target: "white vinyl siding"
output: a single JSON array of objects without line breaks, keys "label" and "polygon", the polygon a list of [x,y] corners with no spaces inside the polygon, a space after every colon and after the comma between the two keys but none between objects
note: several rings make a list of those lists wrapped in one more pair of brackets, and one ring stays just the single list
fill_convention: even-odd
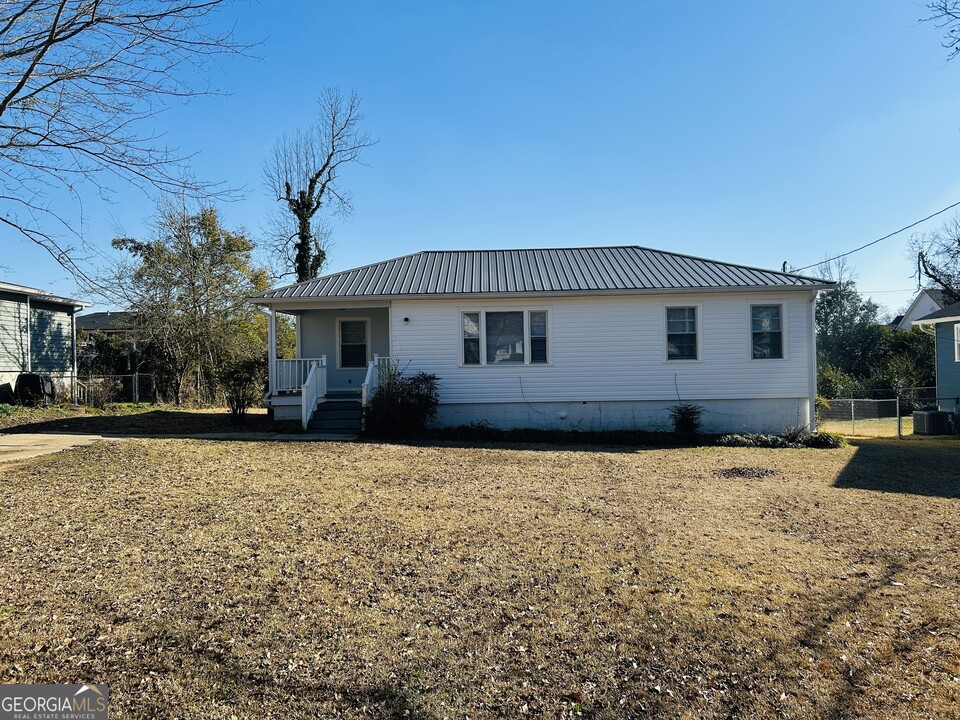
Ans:
[{"label": "white vinyl siding", "polygon": [[[787,297],[781,294],[723,292],[697,295],[587,296],[548,298],[548,365],[463,365],[463,313],[517,309],[517,300],[484,300],[482,306],[463,307],[463,300],[394,300],[391,327],[391,354],[410,372],[424,371],[439,374],[441,402],[450,403],[655,400],[670,404],[682,400],[762,398],[808,398],[812,395],[810,366],[812,334],[811,291],[797,292]],[[781,305],[786,359],[778,362],[751,362],[744,349],[750,346],[750,305]],[[700,362],[665,362],[664,337],[665,306],[698,306]]]}]

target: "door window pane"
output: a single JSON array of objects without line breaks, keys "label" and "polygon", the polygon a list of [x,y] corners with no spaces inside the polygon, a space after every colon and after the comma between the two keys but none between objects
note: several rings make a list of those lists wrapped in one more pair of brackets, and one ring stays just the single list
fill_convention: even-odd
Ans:
[{"label": "door window pane", "polygon": [[345,320],[340,322],[340,360],[342,368],[362,368],[367,366],[367,324],[365,320]]}]

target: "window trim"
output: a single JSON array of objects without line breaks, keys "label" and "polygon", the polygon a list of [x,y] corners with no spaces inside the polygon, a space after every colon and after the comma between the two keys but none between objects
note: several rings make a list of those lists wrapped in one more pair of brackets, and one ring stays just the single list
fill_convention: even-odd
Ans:
[{"label": "window trim", "polygon": [[955,362],[960,362],[960,322],[956,322],[953,326],[954,332],[954,346]]},{"label": "window trim", "polygon": [[[468,368],[490,368],[548,367],[553,365],[553,328],[552,324],[553,308],[549,306],[538,306],[529,307],[506,307],[488,306],[484,307],[470,306],[459,307],[457,317],[458,323],[459,367]],[[524,362],[488,363],[486,343],[486,316],[487,312],[522,312],[523,318]],[[530,312],[542,312],[546,314],[546,343],[547,363],[531,363],[531,327]],[[475,313],[479,315],[479,363],[465,364],[464,349],[463,318],[465,314]]]},{"label": "window trim", "polygon": [[[746,324],[747,328],[747,356],[750,361],[763,363],[785,361],[789,359],[788,346],[788,339],[787,302],[782,299],[772,299],[767,301],[748,301]],[[781,356],[768,358],[755,357],[753,350],[753,337],[754,333],[752,323],[754,307],[764,307],[766,306],[779,306],[780,312]]]},{"label": "window trim", "polygon": [[[372,359],[371,350],[371,320],[369,316],[344,316],[335,318],[336,330],[336,342],[337,370],[352,371],[356,371],[366,369]],[[365,338],[366,356],[363,366],[349,367],[342,366],[342,337],[341,330],[343,321],[363,321],[365,324]]]},{"label": "window trim", "polygon": [[[662,320],[662,338],[663,346],[661,363],[674,365],[681,364],[694,364],[703,362],[703,344],[702,303],[671,303],[663,305]],[[696,358],[669,358],[668,323],[668,309],[691,308],[695,309],[696,337]]]}]

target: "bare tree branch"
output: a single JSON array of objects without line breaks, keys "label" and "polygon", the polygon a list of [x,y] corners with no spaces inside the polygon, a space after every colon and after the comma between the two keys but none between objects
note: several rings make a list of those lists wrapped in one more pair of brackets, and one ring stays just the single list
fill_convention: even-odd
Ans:
[{"label": "bare tree branch", "polygon": [[148,126],[168,98],[188,98],[210,92],[190,85],[188,70],[199,70],[211,56],[241,52],[246,49],[233,40],[231,31],[210,30],[211,15],[228,0],[6,0],[0,7],[0,195],[0,215],[5,226],[43,248],[75,276],[84,278],[73,243],[85,244],[76,224],[41,200],[58,189],[76,193],[80,184],[89,185],[102,197],[110,195],[110,184],[119,179],[145,190],[203,193],[212,187],[185,177],[184,168],[189,156],[167,148]]},{"label": "bare tree branch", "polygon": [[942,46],[949,51],[947,59],[952,59],[960,53],[960,0],[936,0],[925,5],[932,14],[922,20],[932,22],[939,29],[944,30],[944,37],[942,41]]},{"label": "bare tree branch", "polygon": [[326,259],[326,237],[322,240],[316,235],[312,224],[315,216],[323,207],[346,215],[353,211],[350,198],[338,185],[339,172],[343,165],[360,162],[361,152],[377,142],[359,128],[362,117],[359,113],[360,99],[355,92],[345,97],[338,88],[328,88],[319,99],[320,110],[317,124],[304,131],[280,137],[264,164],[264,180],[269,190],[294,218],[297,235],[286,242],[293,245],[295,274],[300,282],[317,276]]}]

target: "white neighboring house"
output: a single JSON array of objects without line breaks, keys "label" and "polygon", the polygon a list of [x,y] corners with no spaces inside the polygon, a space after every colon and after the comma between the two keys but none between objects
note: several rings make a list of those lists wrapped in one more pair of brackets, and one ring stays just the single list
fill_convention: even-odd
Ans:
[{"label": "white neighboring house", "polygon": [[910,331],[918,320],[945,307],[945,298],[942,290],[926,288],[919,292],[903,315],[898,316],[890,323],[889,327],[894,330]]},{"label": "white neighboring house", "polygon": [[[378,383],[380,364],[391,363],[408,373],[420,371],[438,374],[441,403],[438,422],[448,426],[484,421],[493,426],[578,429],[669,429],[668,407],[679,402],[703,405],[705,431],[778,431],[797,426],[814,427],[816,376],[814,304],[818,291],[834,286],[829,281],[632,246],[590,248],[421,252],[269,291],[250,299],[271,317],[270,388],[266,401],[277,419],[297,419],[318,430],[356,430],[359,405]],[[296,317],[297,359],[275,359],[275,312]]]}]

